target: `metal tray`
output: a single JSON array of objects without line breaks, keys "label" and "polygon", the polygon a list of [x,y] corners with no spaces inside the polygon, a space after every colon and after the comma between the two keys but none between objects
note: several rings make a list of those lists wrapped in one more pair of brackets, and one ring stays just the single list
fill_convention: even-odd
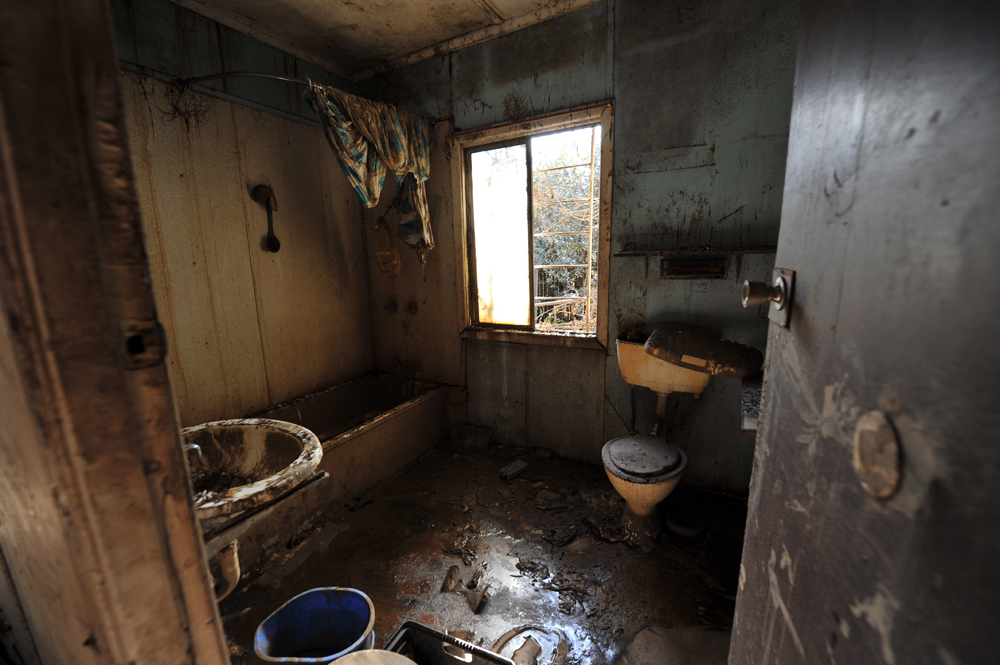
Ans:
[{"label": "metal tray", "polygon": [[404,622],[388,641],[384,649],[411,658],[418,665],[457,665],[461,663],[468,665],[514,665],[511,660],[459,639],[446,635],[415,622]]}]

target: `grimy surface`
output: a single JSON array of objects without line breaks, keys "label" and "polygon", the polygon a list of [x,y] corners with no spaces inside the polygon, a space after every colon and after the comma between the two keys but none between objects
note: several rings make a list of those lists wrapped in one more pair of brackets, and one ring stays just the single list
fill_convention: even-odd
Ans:
[{"label": "grimy surface", "polygon": [[[547,630],[554,646],[562,632],[567,644],[566,663],[610,663],[645,626],[729,628],[732,622],[746,511],[744,500],[679,487],[661,506],[665,529],[653,553],[646,556],[615,539],[624,503],[613,490],[602,467],[566,459],[537,457],[533,450],[506,447],[476,453],[437,447],[404,471],[354,501],[317,528],[290,537],[283,552],[245,576],[239,588],[220,605],[234,664],[260,662],[253,653],[253,634],[258,624],[290,597],[316,586],[357,587],[375,603],[377,647],[405,621],[413,620],[488,648],[507,632],[529,624]],[[464,594],[440,591],[452,565],[466,585],[481,572],[476,589],[489,585],[478,613],[473,613]],[[666,530],[666,516],[679,523],[704,525],[702,534],[684,539]],[[499,470],[519,458],[530,463],[522,475],[510,482],[499,479]],[[524,642],[524,636],[514,637],[502,652],[507,656]]]}]

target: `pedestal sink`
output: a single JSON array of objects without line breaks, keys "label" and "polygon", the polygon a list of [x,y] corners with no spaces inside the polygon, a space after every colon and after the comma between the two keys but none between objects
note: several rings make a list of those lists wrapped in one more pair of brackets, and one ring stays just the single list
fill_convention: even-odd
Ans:
[{"label": "pedestal sink", "polygon": [[246,511],[266,504],[289,492],[314,473],[322,457],[322,447],[314,432],[295,424],[276,420],[246,418],[211,422],[184,429],[182,434],[188,458],[195,497],[196,514],[206,534],[218,529]]},{"label": "pedestal sink", "polygon": [[[219,602],[234,590],[240,579],[237,533],[271,509],[276,502],[312,476],[322,457],[322,446],[316,435],[302,426],[278,420],[247,418],[211,422],[181,430],[187,453],[195,498],[196,514],[206,541],[206,556],[215,561],[220,582],[214,588]],[[272,506],[258,511],[252,510],[272,503]]]}]

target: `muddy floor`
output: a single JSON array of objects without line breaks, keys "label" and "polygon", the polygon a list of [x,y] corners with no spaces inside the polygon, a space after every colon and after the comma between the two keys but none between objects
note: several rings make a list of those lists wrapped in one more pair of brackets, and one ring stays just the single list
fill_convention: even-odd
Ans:
[{"label": "muddy floor", "polygon": [[[438,447],[398,475],[351,502],[320,527],[290,541],[290,547],[257,570],[247,572],[239,588],[220,605],[234,663],[258,663],[251,644],[256,626],[288,598],[316,586],[345,586],[362,590],[374,601],[377,648],[405,621],[413,620],[507,655],[526,641],[515,634],[526,626],[545,652],[537,662],[612,663],[638,631],[647,626],[729,628],[732,623],[746,511],[743,499],[680,487],[660,506],[665,528],[653,554],[645,555],[619,541],[618,523],[625,504],[612,488],[602,467],[559,458],[543,458],[531,449],[497,448],[473,453]],[[515,480],[501,480],[499,470],[517,459],[530,464]],[[682,537],[666,529],[668,516],[686,534]]]}]

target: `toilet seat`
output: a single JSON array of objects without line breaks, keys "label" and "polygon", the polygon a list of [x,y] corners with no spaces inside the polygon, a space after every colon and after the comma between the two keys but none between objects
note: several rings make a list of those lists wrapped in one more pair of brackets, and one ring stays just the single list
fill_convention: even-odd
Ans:
[{"label": "toilet seat", "polygon": [[614,439],[606,443],[602,451],[605,467],[616,476],[627,481],[640,484],[660,483],[665,482],[680,474],[687,465],[687,455],[681,450],[671,445],[659,437],[648,435],[633,435]]},{"label": "toilet seat", "polygon": [[647,436],[631,436],[613,440],[609,446],[609,456],[613,464],[620,470],[628,474],[646,477],[663,474],[675,468],[680,462],[680,455],[678,450],[659,437]]}]

